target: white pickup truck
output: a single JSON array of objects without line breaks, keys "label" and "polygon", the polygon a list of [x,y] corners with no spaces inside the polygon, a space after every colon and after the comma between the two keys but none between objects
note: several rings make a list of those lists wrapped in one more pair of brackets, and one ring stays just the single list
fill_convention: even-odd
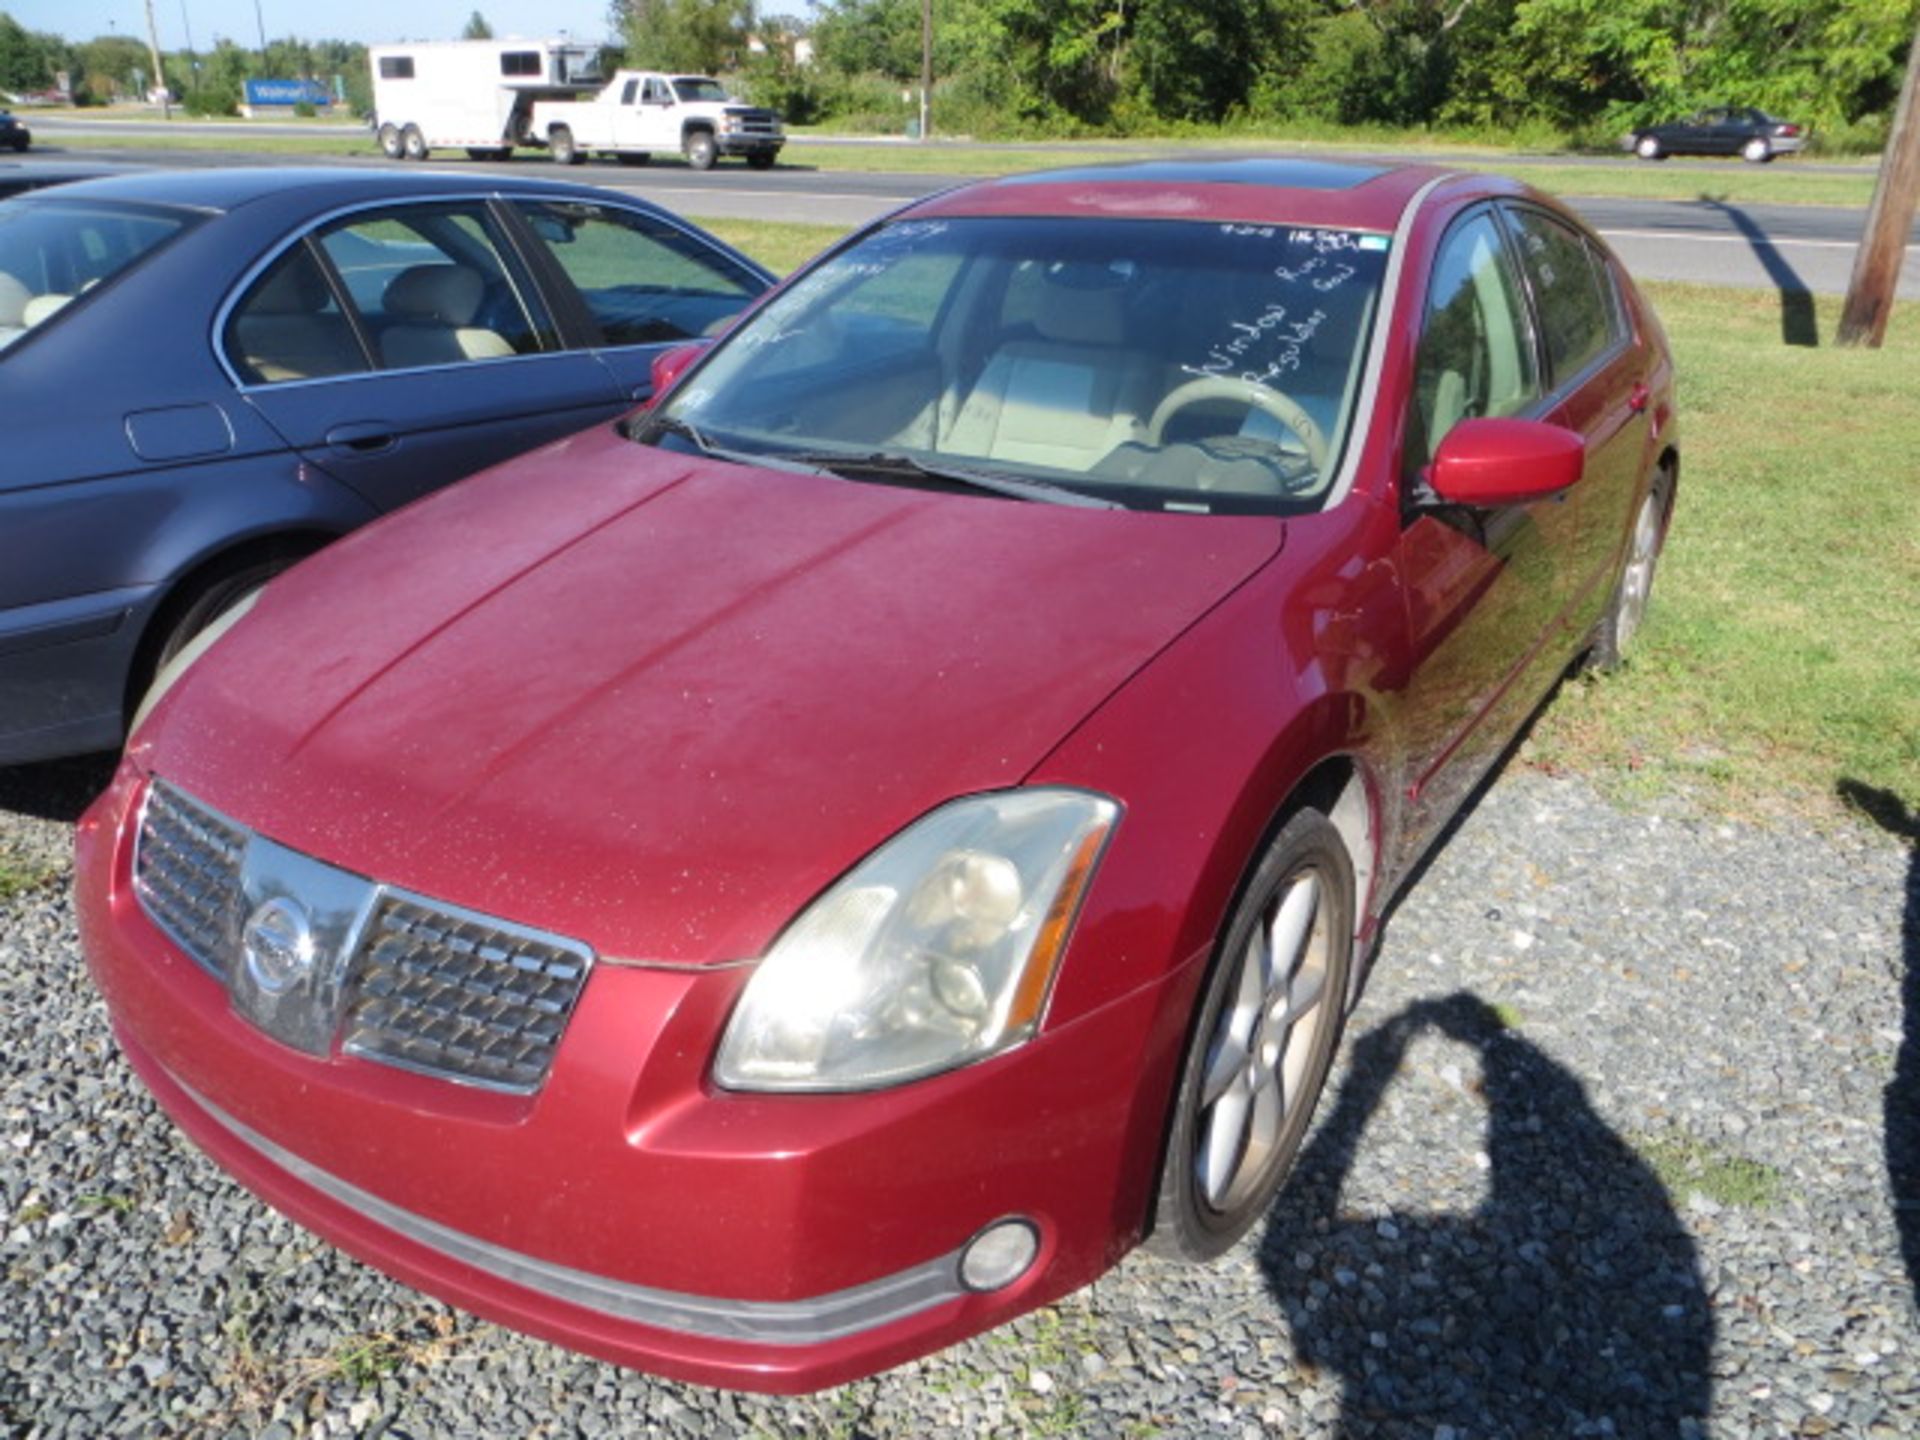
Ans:
[{"label": "white pickup truck", "polygon": [[741,155],[756,169],[772,167],[786,137],[778,116],[771,110],[746,105],[730,98],[719,81],[705,76],[621,70],[590,100],[538,100],[531,109],[530,139],[545,141],[555,162],[577,164],[590,153],[615,154],[623,163],[642,164],[655,152],[680,151],[693,169],[706,170],[722,155]]}]

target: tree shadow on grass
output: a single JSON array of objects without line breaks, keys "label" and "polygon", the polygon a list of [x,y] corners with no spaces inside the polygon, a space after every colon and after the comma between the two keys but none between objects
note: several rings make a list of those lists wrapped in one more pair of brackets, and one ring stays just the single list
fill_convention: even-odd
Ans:
[{"label": "tree shadow on grass", "polygon": [[[1372,1029],[1354,1045],[1350,1074],[1271,1215],[1260,1261],[1305,1363],[1339,1373],[1344,1385],[1341,1435],[1431,1440],[1446,1425],[1462,1436],[1681,1436],[1698,1434],[1710,1409],[1713,1324],[1693,1245],[1655,1173],[1594,1111],[1579,1080],[1514,1031],[1480,998],[1465,992],[1411,1006]],[[1479,1054],[1479,1093],[1487,1105],[1488,1198],[1471,1214],[1397,1213],[1382,1219],[1340,1213],[1341,1195],[1367,1128],[1416,1037],[1431,1031]]]}]

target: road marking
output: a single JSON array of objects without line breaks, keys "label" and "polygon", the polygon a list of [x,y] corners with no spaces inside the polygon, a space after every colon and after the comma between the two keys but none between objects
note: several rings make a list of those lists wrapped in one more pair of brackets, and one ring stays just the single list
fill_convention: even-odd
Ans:
[{"label": "road marking", "polygon": [[1603,228],[1596,232],[1607,239],[1641,239],[1661,241],[1690,241],[1748,246],[1764,246],[1777,249],[1791,247],[1850,250],[1857,249],[1858,241],[1833,241],[1802,239],[1777,239],[1765,236],[1749,237],[1742,235],[1711,235],[1682,231],[1609,229]]}]

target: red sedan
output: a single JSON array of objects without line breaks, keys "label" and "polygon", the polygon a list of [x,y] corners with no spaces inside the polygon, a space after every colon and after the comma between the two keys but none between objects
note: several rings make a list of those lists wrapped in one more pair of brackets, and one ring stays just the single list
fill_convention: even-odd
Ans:
[{"label": "red sedan", "polygon": [[547,447],[368,528],[273,583],[170,669],[114,783],[81,826],[79,906],[88,956],[126,1054],[180,1126],[257,1193],[360,1258],[482,1315],[623,1364],[712,1384],[790,1392],[847,1380],[951,1343],[1090,1282],[1142,1239],[1174,1257],[1216,1256],[1264,1214],[1300,1142],[1395,889],[1570,662],[1618,659],[1642,617],[1679,470],[1671,361],[1658,322],[1603,244],[1556,203],[1510,181],[1423,169],[1256,159],[1123,165],[983,183],[932,198],[859,233],[791,280],[687,369],[656,409]]}]

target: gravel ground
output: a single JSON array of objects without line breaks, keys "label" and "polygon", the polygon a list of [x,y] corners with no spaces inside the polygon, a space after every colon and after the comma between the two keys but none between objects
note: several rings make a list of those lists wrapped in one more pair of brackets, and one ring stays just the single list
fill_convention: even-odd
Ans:
[{"label": "gravel ground", "polygon": [[1658,813],[1621,813],[1580,782],[1516,769],[1491,790],[1397,913],[1308,1152],[1270,1222],[1216,1267],[1194,1271],[1135,1256],[1094,1287],[1015,1325],[876,1379],[795,1401],[733,1396],[659,1382],[513,1335],[422,1298],[322,1246],[227,1181],[162,1119],[116,1054],[77,952],[64,880],[67,819],[98,770],[82,766],[0,775],[0,916],[0,1258],[8,1277],[0,1318],[0,1427],[19,1435],[370,1436],[746,1435],[787,1437],[1384,1435],[1450,1440],[1497,1436],[1920,1435],[1920,1334],[1904,1252],[1920,1256],[1920,1187],[1905,1213],[1890,1205],[1888,1167],[1912,1175],[1920,1101],[1920,882],[1911,850],[1876,829],[1830,835],[1720,823],[1671,803]]}]

